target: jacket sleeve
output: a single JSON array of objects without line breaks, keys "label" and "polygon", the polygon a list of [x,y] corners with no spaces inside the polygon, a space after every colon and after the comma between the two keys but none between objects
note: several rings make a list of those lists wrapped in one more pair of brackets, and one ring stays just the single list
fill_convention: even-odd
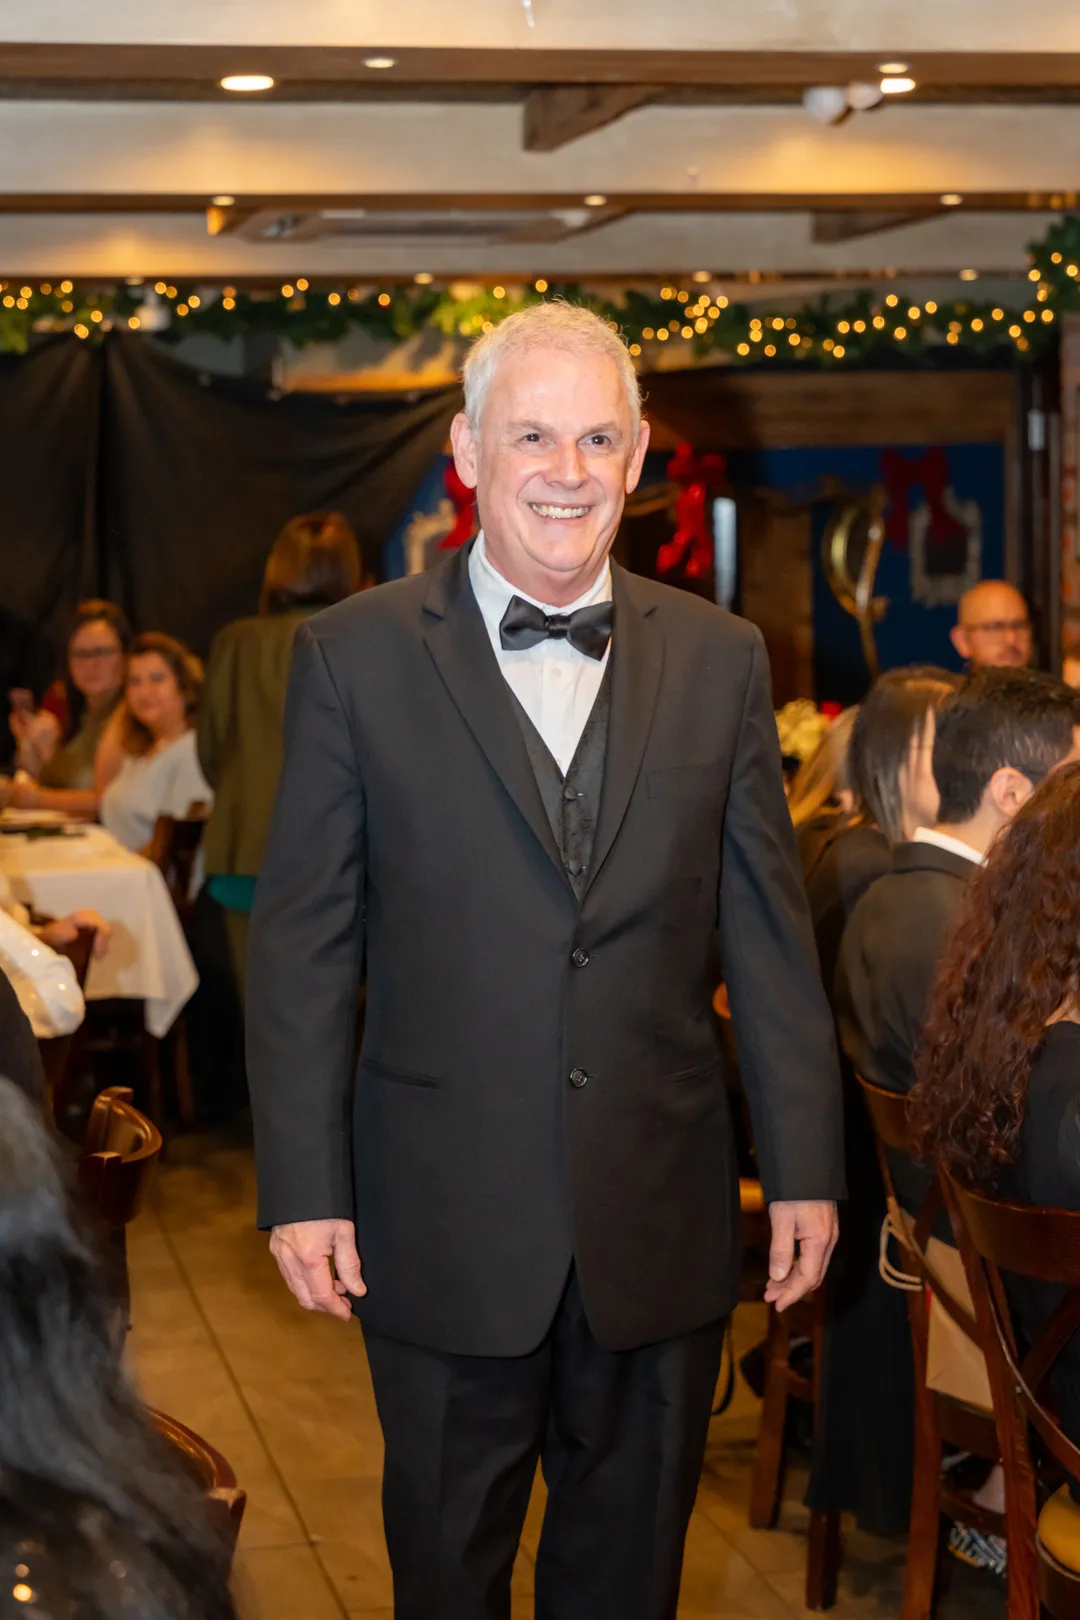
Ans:
[{"label": "jacket sleeve", "polygon": [[217,635],[211,649],[197,723],[197,752],[200,765],[207,782],[214,788],[219,786],[225,727],[225,710],[230,698],[232,654],[231,641],[226,630]]},{"label": "jacket sleeve", "polygon": [[363,907],[365,872],[365,800],[353,743],[340,697],[316,636],[306,624],[298,632],[286,705],[284,766],[252,915],[248,967],[247,1048],[259,1188],[259,1225],[265,1227],[302,1220],[353,1217],[351,1108],[358,986],[363,957]]},{"label": "jacket sleeve", "polygon": [[792,826],[785,797],[767,657],[760,632],[755,631],[724,826],[719,910],[720,946],[743,1085],[749,1106],[761,1178],[767,1201],[837,1199],[844,1193],[842,1100],[833,1021],[822,985]]}]

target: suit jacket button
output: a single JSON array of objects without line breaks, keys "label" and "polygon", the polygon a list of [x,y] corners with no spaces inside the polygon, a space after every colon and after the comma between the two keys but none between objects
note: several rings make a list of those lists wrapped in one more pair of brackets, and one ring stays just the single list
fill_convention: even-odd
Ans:
[{"label": "suit jacket button", "polygon": [[568,862],[568,870],[571,876],[578,877],[584,872],[584,864],[578,860],[572,860]]},{"label": "suit jacket button", "polygon": [[589,951],[579,946],[572,952],[572,962],[577,968],[582,968],[590,962],[590,956]]},{"label": "suit jacket button", "polygon": [[571,1085],[577,1089],[581,1089],[586,1085],[589,1078],[588,1074],[581,1067],[576,1067],[571,1072],[569,1078]]}]

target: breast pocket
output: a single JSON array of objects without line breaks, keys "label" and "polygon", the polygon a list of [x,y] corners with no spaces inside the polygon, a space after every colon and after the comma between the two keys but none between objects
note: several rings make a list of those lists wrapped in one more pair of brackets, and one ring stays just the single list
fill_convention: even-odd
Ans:
[{"label": "breast pocket", "polygon": [[681,797],[696,797],[715,791],[718,785],[718,768],[714,765],[686,765],[663,769],[653,770],[645,774],[648,798]]}]

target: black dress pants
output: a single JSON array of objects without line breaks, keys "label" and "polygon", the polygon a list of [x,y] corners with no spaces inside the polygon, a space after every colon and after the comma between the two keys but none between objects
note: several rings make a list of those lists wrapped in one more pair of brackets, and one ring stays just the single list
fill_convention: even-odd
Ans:
[{"label": "black dress pants", "polygon": [[587,1323],[575,1274],[571,1274],[554,1322],[539,1349],[521,1358],[484,1358],[440,1353],[364,1332],[385,1448],[382,1510],[394,1581],[396,1620],[510,1620],[510,1579],[538,1459],[549,1491],[535,1576],[535,1620],[675,1620],[685,1535],[698,1483],[723,1342],[723,1320],[682,1337],[628,1352],[610,1353],[597,1345]]}]

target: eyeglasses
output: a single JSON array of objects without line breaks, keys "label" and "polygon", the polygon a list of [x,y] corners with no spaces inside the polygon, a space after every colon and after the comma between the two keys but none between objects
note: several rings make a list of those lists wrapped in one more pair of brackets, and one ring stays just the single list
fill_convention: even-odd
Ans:
[{"label": "eyeglasses", "polygon": [[116,647],[91,647],[93,648],[74,649],[69,654],[69,661],[74,664],[78,663],[97,662],[120,655],[120,649]]},{"label": "eyeglasses", "polygon": [[962,627],[971,632],[978,632],[993,635],[1003,635],[1009,633],[1031,633],[1031,623],[1028,618],[1021,619],[990,621],[979,624],[969,624]]}]

